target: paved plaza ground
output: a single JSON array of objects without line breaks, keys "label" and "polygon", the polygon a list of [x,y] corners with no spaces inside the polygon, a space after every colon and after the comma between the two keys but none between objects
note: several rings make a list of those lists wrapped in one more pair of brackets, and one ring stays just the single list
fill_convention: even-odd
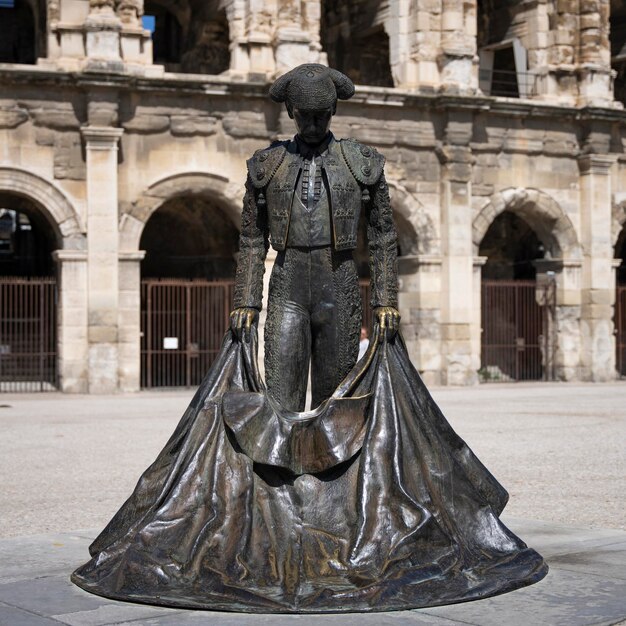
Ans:
[{"label": "paved plaza ground", "polygon": [[602,384],[533,384],[519,383],[463,388],[437,388],[432,391],[455,429],[510,492],[511,499],[504,518],[511,528],[546,557],[551,569],[547,579],[532,587],[488,600],[440,608],[362,616],[249,616],[156,608],[115,602],[88,594],[68,583],[69,572],[87,559],[87,545],[131,492],[137,478],[164,444],[191,397],[192,391],[170,391],[111,396],[64,396],[60,394],[0,394],[0,625],[50,624],[101,625],[108,624],[307,625],[464,624],[497,625],[610,625],[626,619],[626,383]]}]

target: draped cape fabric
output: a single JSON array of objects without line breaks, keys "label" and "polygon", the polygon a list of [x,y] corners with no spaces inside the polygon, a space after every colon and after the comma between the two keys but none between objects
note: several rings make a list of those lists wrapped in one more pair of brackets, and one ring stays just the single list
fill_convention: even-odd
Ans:
[{"label": "draped cape fabric", "polygon": [[369,349],[328,401],[308,413],[286,413],[267,395],[256,365],[256,331],[244,342],[227,332],[220,353],[163,450],[138,481],[137,488],[90,547],[91,560],[73,573],[72,580],[85,590],[111,598],[171,606],[249,612],[316,612],[379,611],[439,605],[485,597],[534,583],[544,577],[548,569],[540,555],[528,547],[498,520],[509,496],[447,422],[412,365],[400,335],[380,341],[377,327]]}]

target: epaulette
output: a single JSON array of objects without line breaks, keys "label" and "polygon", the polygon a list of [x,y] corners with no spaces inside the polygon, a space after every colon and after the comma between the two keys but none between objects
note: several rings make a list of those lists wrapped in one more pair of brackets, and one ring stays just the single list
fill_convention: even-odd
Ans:
[{"label": "epaulette", "polygon": [[351,172],[358,182],[365,185],[372,185],[377,182],[383,171],[385,160],[384,156],[374,149],[353,139],[342,139],[340,143],[343,155]]},{"label": "epaulette", "polygon": [[247,162],[247,166],[250,178],[254,187],[260,189],[266,187],[274,175],[281,164],[285,156],[288,141],[274,143],[267,148],[256,151],[252,157]]}]

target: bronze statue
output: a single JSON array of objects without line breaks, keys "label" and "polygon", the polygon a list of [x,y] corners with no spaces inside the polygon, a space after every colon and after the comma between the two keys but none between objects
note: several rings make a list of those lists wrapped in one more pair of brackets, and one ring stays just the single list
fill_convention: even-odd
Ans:
[{"label": "bronze statue", "polygon": [[[350,140],[336,141],[328,130],[337,99],[352,96],[353,84],[339,72],[310,63],[287,73],[272,86],[271,97],[284,102],[298,129],[297,137],[256,153],[249,163],[234,311],[221,351],[164,449],[141,477],[133,493],[90,547],[91,560],[73,573],[72,580],[86,590],[112,598],[172,606],[251,612],[300,612],[384,611],[437,605],[482,598],[537,582],[548,572],[544,560],[503,525],[499,518],[509,495],[450,427],[410,362],[398,328],[395,232],[381,156],[373,149]],[[355,364],[361,326],[358,284],[352,257],[360,211],[367,220],[375,317],[372,340],[364,356]],[[266,333],[267,390],[257,370],[257,320],[261,304],[263,263],[270,239],[278,254],[271,278]],[[312,361],[313,411],[303,412],[309,357]]]},{"label": "bronze statue", "polygon": [[388,189],[383,172],[384,159],[375,149],[352,140],[336,140],[330,131],[330,123],[336,110],[337,98],[346,99],[354,95],[354,85],[344,74],[320,65],[308,64],[292,70],[274,83],[269,93],[276,102],[285,102],[289,116],[294,120],[298,133],[292,141],[279,142],[256,153],[248,162],[248,176],[243,213],[235,296],[235,310],[232,315],[233,329],[239,334],[257,320],[261,304],[264,263],[269,238],[278,255],[271,276],[265,337],[265,370],[268,389],[285,409],[304,411],[309,365],[311,359],[312,407],[329,397],[356,362],[361,322],[361,303],[356,266],[351,253],[357,247],[357,232],[361,211],[365,213],[370,254],[372,304],[376,320],[383,329],[397,330],[400,316],[397,310],[397,242]]}]

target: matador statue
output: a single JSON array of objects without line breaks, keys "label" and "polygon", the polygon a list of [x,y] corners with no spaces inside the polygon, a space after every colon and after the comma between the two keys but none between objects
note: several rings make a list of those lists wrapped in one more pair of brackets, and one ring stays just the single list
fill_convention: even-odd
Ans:
[{"label": "matador statue", "polygon": [[231,315],[233,329],[240,334],[256,322],[262,303],[262,281],[269,242],[278,253],[271,275],[265,336],[265,370],[268,389],[284,408],[295,411],[304,411],[310,361],[313,408],[329,397],[356,362],[361,324],[361,302],[356,264],[353,258],[361,214],[366,219],[371,271],[371,305],[381,328],[393,332],[398,328],[400,316],[397,309],[397,241],[388,189],[383,170],[385,158],[374,149],[351,139],[337,140],[329,130],[338,99],[349,99],[354,93],[354,85],[345,74],[318,64],[304,64],[285,74],[272,85],[270,95],[276,102],[284,102],[289,115],[295,122],[297,134],[292,140],[279,142],[256,152],[249,161],[240,240],[240,251],[235,290],[235,309]]},{"label": "matador statue", "polygon": [[[110,598],[168,606],[247,612],[298,613],[399,610],[480,599],[538,582],[549,571],[543,559],[499,520],[509,495],[448,423],[411,362],[398,327],[396,259],[397,242],[381,154],[353,140],[335,140],[329,129],[337,98],[351,98],[355,87],[341,72],[310,63],[292,70],[272,84],[271,97],[285,104],[297,127],[297,137],[257,152],[249,162],[235,295],[235,307],[221,349],[167,443],[139,480],[134,491],[88,548],[92,558],[73,573],[72,580],[84,590]],[[374,313],[373,338],[364,356],[356,362],[361,320],[360,293],[353,255],[361,213],[367,224]],[[256,324],[261,307],[263,268],[270,241],[278,253],[271,276],[265,344],[267,385],[258,372]],[[303,412],[310,360],[313,410]]]}]

